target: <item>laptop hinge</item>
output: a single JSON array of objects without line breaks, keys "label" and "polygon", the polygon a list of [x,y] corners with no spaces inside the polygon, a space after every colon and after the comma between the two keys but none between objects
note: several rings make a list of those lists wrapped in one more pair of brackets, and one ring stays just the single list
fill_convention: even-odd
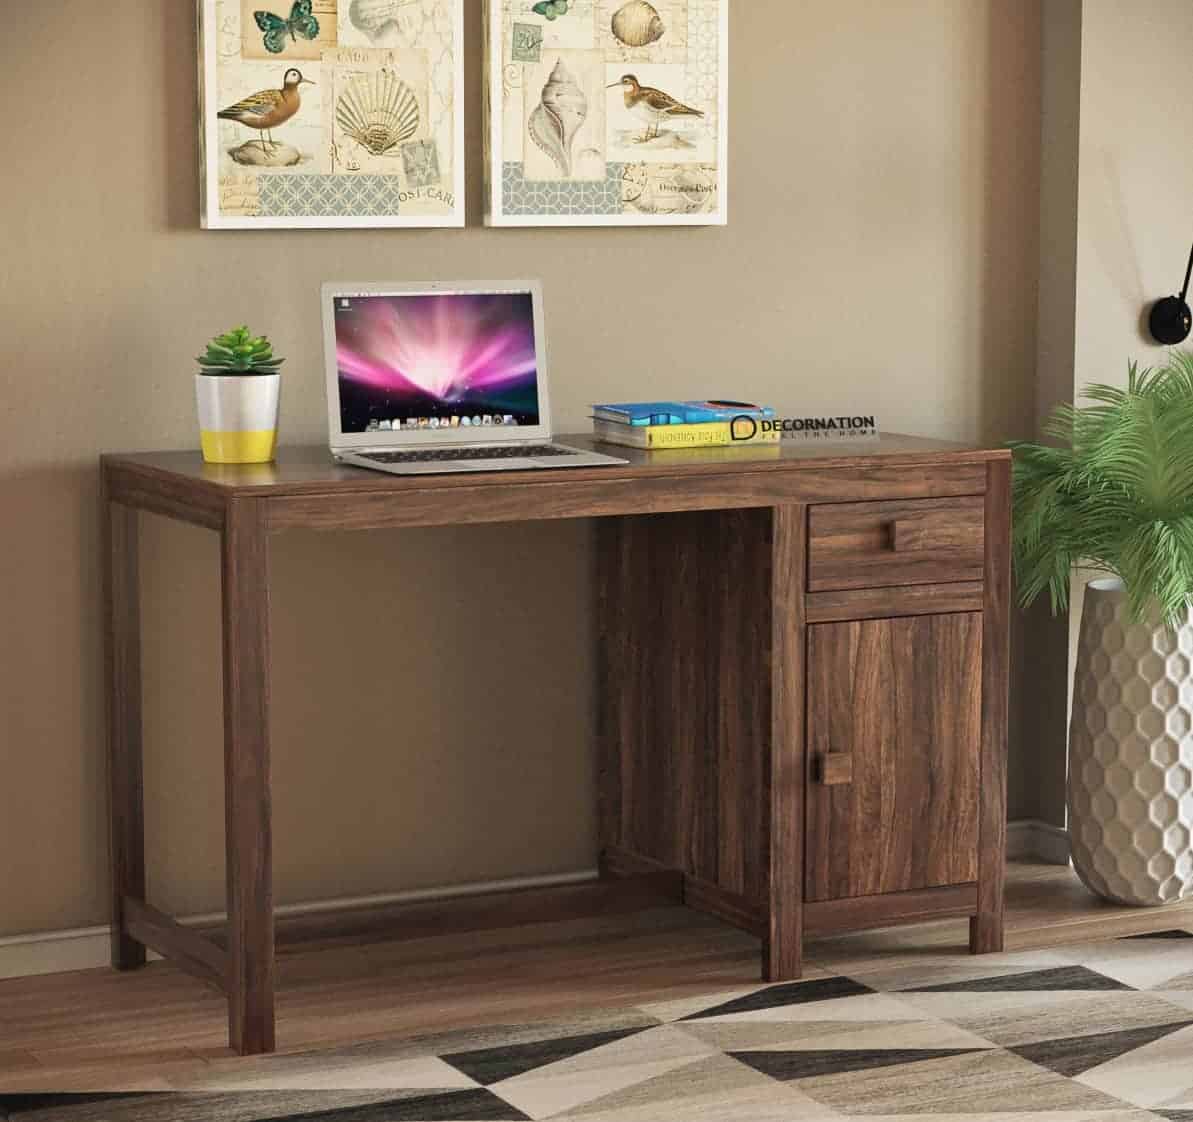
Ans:
[{"label": "laptop hinge", "polygon": [[507,440],[481,441],[461,443],[455,442],[430,442],[414,444],[396,444],[392,443],[377,445],[344,447],[332,445],[330,449],[333,455],[360,454],[369,454],[383,452],[428,450],[432,449],[449,450],[464,450],[481,447],[499,448],[504,447],[530,446],[553,443],[553,438],[546,437],[528,438],[517,440]]}]

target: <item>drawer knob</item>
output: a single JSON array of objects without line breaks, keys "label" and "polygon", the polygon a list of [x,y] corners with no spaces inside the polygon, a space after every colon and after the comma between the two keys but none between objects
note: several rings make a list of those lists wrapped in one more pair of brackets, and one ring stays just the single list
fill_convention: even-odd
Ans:
[{"label": "drawer knob", "polygon": [[829,786],[849,785],[853,780],[853,757],[851,753],[829,753],[819,757],[816,770],[817,778],[822,785]]}]

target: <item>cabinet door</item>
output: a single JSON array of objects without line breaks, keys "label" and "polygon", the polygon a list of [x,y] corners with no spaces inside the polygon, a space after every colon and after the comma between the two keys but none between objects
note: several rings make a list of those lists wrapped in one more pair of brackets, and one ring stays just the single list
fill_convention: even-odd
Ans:
[{"label": "cabinet door", "polygon": [[808,705],[807,900],[820,901],[966,883],[976,880],[980,768],[982,617],[978,612],[813,625],[808,630]]}]

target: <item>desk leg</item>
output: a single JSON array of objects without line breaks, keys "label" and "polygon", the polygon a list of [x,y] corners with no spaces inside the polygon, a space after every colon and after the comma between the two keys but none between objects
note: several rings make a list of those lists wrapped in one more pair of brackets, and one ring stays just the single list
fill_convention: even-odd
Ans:
[{"label": "desk leg", "polygon": [[138,511],[108,499],[106,493],[103,500],[105,647],[107,706],[111,881],[111,962],[118,971],[138,968],[146,963],[146,948],[126,934],[124,898],[145,899],[140,618],[138,547]]},{"label": "desk leg", "polygon": [[1011,464],[1005,461],[988,464],[985,506],[985,608],[983,618],[982,754],[978,887],[978,912],[970,920],[970,950],[976,954],[1000,952],[1004,946],[1004,886],[1006,851],[1007,763],[1009,652],[1009,626],[1011,595],[1010,556],[1011,498]]},{"label": "desk leg", "polygon": [[275,1048],[274,973],[274,930],[272,880],[269,697],[270,688],[268,536],[263,502],[236,498],[229,503],[223,537],[223,613],[227,885],[229,924],[228,947],[230,960],[228,984],[230,1046],[242,1056],[270,1052]]},{"label": "desk leg", "polygon": [[775,982],[796,979],[802,974],[804,837],[805,735],[805,630],[804,607],[807,510],[805,506],[793,505],[774,508],[772,572],[772,636],[770,801],[769,922],[764,936],[763,969],[765,980]]}]

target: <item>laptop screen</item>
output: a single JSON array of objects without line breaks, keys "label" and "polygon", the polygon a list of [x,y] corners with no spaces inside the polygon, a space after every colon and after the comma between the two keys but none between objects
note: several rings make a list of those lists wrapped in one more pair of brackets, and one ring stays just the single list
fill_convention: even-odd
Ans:
[{"label": "laptop screen", "polygon": [[333,302],[340,413],[343,434],[532,426],[541,425],[533,298],[531,292],[501,293],[428,293],[388,295],[336,295]]}]

